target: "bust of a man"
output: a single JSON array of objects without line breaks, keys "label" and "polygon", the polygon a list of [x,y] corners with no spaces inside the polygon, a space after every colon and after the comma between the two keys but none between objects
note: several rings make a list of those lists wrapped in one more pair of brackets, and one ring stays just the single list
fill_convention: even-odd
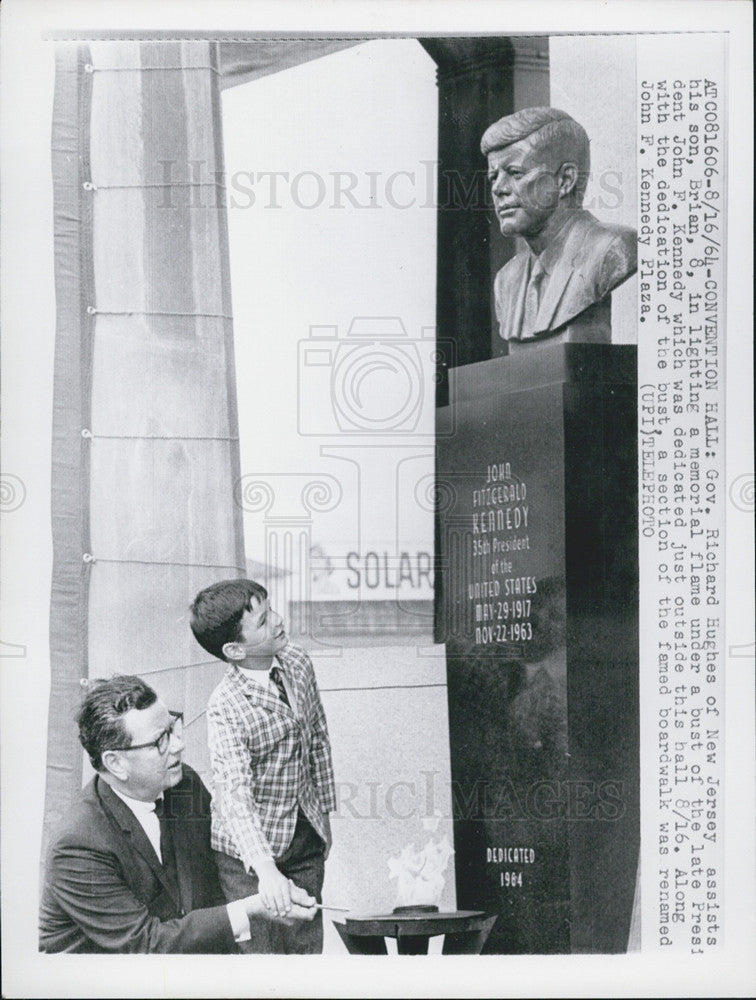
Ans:
[{"label": "bust of a man", "polygon": [[501,338],[507,341],[525,343],[547,338],[587,342],[611,342],[610,293],[637,269],[637,238],[633,228],[602,223],[581,206],[590,170],[589,139],[584,129],[566,113],[550,106],[522,109],[493,123],[482,136],[481,149],[487,157],[493,203],[503,236],[521,236],[525,245],[498,273],[495,280],[495,300]]}]

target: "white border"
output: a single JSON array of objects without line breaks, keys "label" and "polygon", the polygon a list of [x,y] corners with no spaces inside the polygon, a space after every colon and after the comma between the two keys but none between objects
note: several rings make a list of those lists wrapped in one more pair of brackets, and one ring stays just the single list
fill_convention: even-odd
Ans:
[{"label": "white border", "polygon": [[[18,828],[16,809],[29,785],[36,788],[33,764],[26,764],[24,749],[30,726],[22,706],[35,713],[28,675],[13,659],[0,661],[2,691],[3,891],[3,995],[8,996],[508,996],[748,996],[756,986],[754,907],[754,714],[753,657],[729,656],[727,663],[727,928],[725,948],[699,962],[656,953],[610,957],[605,956],[358,959],[349,956],[281,961],[277,958],[156,956],[90,958],[38,956],[35,942],[19,940],[14,908],[22,906],[20,870],[36,868],[36,843],[27,855],[17,853],[30,832]],[[34,272],[49,265],[32,240],[33,192],[19,186],[19,171],[7,169],[10,157],[24,156],[24,117],[33,112],[34,80],[44,48],[39,41],[41,32],[80,29],[250,32],[255,30],[339,32],[456,33],[671,31],[731,30],[729,194],[727,353],[727,483],[752,471],[752,422],[750,277],[752,273],[752,143],[751,4],[739,0],[686,2],[532,2],[419,0],[368,2],[183,3],[178,0],[61,3],[56,0],[5,0],[2,6],[3,228],[3,329],[7,356],[17,350],[33,350],[25,305],[33,296]],[[727,646],[742,646],[752,640],[752,515],[727,505]],[[24,406],[33,425],[33,385],[4,385],[4,415],[15,433],[15,406]],[[4,596],[12,605],[32,582],[22,576]],[[49,176],[49,161],[29,166],[32,180]],[[21,545],[44,546],[45,540],[22,539]],[[12,455],[20,442],[11,440],[4,445]],[[3,539],[16,556],[17,539]]]}]

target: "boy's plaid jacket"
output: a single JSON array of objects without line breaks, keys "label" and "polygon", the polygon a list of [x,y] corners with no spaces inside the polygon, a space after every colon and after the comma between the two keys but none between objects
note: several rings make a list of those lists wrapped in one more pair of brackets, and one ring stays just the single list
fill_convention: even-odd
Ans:
[{"label": "boy's plaid jacket", "polygon": [[280,857],[292,841],[299,806],[317,832],[325,839],[324,814],[335,809],[335,791],[330,746],[325,717],[310,658],[304,650],[289,642],[277,656],[278,664],[294,697],[296,712],[265,687],[269,674],[261,673],[257,682],[236,666],[231,666],[210,697],[207,713],[208,736],[214,783],[211,842],[213,848],[241,860],[249,871],[256,856]]}]

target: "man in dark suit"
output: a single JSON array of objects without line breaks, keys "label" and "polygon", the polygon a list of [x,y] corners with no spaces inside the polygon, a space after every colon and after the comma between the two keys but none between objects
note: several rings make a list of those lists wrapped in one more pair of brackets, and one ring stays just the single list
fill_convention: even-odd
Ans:
[{"label": "man in dark suit", "polygon": [[281,918],[273,918],[256,895],[225,904],[210,844],[209,796],[197,773],[182,763],[182,721],[180,713],[170,712],[152,689],[138,677],[118,676],[91,684],[77,717],[80,739],[97,773],[57,830],[49,850],[40,913],[40,950],[44,952],[187,953],[233,952],[250,934],[250,920],[313,920],[315,900],[292,884],[290,910]]},{"label": "man in dark suit", "polygon": [[526,244],[496,275],[494,291],[501,336],[511,348],[547,337],[580,342],[611,342],[610,292],[637,270],[637,237],[630,227],[603,224],[581,206],[590,170],[589,139],[583,128],[562,110],[546,107],[526,108],[496,122],[484,134],[480,146],[487,159],[493,202],[503,236],[521,236]]}]

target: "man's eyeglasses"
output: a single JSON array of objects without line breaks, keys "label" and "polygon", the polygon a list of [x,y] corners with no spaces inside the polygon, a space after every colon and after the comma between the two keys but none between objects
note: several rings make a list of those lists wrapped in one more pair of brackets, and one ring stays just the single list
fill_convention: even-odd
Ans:
[{"label": "man's eyeglasses", "polygon": [[181,739],[183,735],[183,712],[169,711],[172,720],[168,727],[154,740],[146,743],[138,744],[123,748],[118,748],[120,752],[124,752],[147,748],[155,748],[160,755],[164,755],[167,751],[169,747],[171,738],[174,734],[177,738]]}]

